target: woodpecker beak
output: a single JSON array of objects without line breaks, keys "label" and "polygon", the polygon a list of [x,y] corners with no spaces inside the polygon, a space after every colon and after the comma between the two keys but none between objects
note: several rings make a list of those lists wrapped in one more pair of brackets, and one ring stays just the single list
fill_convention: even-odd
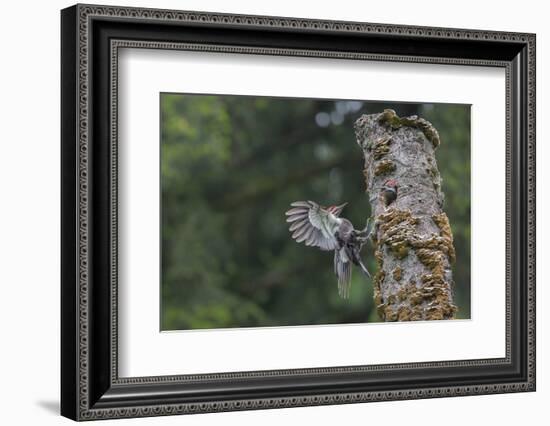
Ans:
[{"label": "woodpecker beak", "polygon": [[339,216],[344,208],[348,203],[346,201],[346,203],[336,206],[335,206],[334,210],[334,214],[337,216]]}]

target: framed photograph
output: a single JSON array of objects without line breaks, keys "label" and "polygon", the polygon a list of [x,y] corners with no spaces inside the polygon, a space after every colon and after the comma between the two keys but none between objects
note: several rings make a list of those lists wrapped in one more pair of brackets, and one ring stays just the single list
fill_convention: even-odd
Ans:
[{"label": "framed photograph", "polygon": [[535,34],[531,34],[86,5],[76,5],[61,11],[62,85],[62,340],[61,413],[74,420],[133,417],[529,391],[535,391]]}]

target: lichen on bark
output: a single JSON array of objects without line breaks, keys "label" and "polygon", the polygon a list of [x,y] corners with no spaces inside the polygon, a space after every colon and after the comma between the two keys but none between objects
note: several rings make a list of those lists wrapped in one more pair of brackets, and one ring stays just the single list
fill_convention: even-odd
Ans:
[{"label": "lichen on bark", "polygon": [[[364,115],[356,121],[355,127],[357,142],[363,150],[365,162],[364,172],[366,188],[368,194],[375,223],[373,238],[378,269],[373,279],[374,299],[379,316],[386,321],[437,320],[454,318],[457,309],[453,300],[453,283],[451,266],[455,259],[452,231],[447,216],[443,210],[444,195],[441,189],[441,179],[435,156],[435,150],[440,144],[439,132],[426,120],[417,116],[400,117],[391,109],[379,114]],[[384,183],[390,179],[397,181],[397,199],[387,207],[379,196]]]}]

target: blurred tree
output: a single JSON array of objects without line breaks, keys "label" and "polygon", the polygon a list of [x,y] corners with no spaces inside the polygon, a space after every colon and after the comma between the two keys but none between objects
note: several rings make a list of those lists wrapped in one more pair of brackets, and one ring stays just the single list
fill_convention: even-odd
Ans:
[{"label": "blurred tree", "polygon": [[[298,245],[291,240],[283,214],[293,200],[307,198],[325,205],[346,201],[350,202],[344,213],[357,226],[363,226],[370,205],[364,192],[361,151],[355,142],[353,123],[361,114],[378,112],[390,107],[404,115],[421,113],[435,124],[446,143],[438,153],[438,161],[444,181],[443,189],[454,212],[448,211],[458,252],[455,276],[460,316],[469,318],[469,107],[460,105],[431,105],[234,96],[166,94],[161,94],[161,209],[162,231],[161,326],[163,330],[184,329],[342,323],[379,321],[373,308],[371,283],[358,273],[354,275],[349,302],[340,299],[331,265],[331,255]],[[376,270],[371,247],[365,246],[363,255],[370,270]]]}]

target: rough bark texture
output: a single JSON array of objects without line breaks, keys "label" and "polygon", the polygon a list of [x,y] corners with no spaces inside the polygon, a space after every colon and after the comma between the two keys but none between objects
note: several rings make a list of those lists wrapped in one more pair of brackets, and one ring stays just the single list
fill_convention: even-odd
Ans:
[{"label": "rough bark texture", "polygon": [[[415,116],[400,118],[391,110],[386,110],[382,114],[363,115],[355,123],[357,141],[364,153],[365,163],[364,173],[375,224],[373,238],[378,269],[373,279],[375,303],[380,316],[384,321],[436,320],[453,318],[457,309],[453,302],[453,285],[451,265],[455,258],[452,233],[447,216],[442,209],[444,198],[441,188],[441,179],[435,157],[435,150],[440,142],[437,130],[427,121]],[[397,199],[386,208],[380,197],[381,188],[388,179],[397,180]]]}]

